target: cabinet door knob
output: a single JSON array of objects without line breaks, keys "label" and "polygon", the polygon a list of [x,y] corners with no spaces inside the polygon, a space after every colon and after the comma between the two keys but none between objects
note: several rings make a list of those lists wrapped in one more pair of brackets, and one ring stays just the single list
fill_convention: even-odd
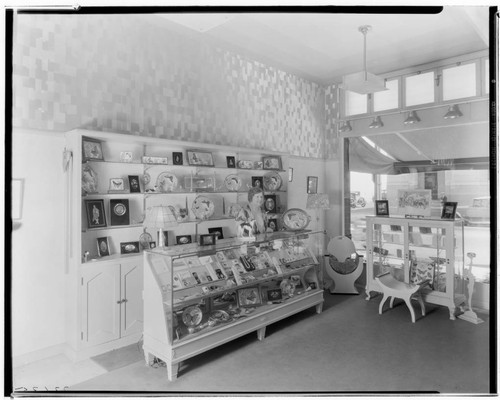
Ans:
[{"label": "cabinet door knob", "polygon": [[121,302],[124,303],[128,302],[128,299],[122,299]]},{"label": "cabinet door knob", "polygon": [[124,300],[119,300],[118,299],[117,304],[121,304],[123,301]]}]

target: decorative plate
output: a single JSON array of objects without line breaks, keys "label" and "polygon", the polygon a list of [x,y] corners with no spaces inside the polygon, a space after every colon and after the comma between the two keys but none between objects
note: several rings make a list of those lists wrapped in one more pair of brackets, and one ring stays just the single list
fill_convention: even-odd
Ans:
[{"label": "decorative plate", "polygon": [[279,190],[282,184],[282,180],[280,175],[276,172],[270,172],[266,174],[265,173],[263,184],[265,189],[270,191],[274,191]]},{"label": "decorative plate", "polygon": [[142,176],[142,180],[144,184],[144,185],[148,185],[149,184],[151,180],[151,177],[148,172],[144,173],[143,178]]},{"label": "decorative plate", "polygon": [[229,217],[236,218],[242,208],[242,207],[240,204],[236,203],[232,203],[228,206],[226,214]]},{"label": "decorative plate", "polygon": [[139,242],[143,250],[144,249],[150,249],[150,241],[151,243],[153,241],[152,237],[149,233],[145,232],[141,234],[139,238]]},{"label": "decorative plate", "polygon": [[209,321],[210,322],[226,322],[230,320],[230,316],[229,315],[226,311],[222,310],[216,310],[210,314]]},{"label": "decorative plate", "polygon": [[225,178],[224,183],[227,189],[231,191],[235,191],[239,190],[242,185],[242,181],[240,177],[239,176],[235,174],[230,174],[232,175],[229,175]]},{"label": "decorative plate", "polygon": [[174,190],[177,186],[178,181],[176,176],[173,174],[169,172],[163,172],[158,176],[157,181],[157,185],[158,189],[162,192],[170,192]]},{"label": "decorative plate", "polygon": [[85,164],[82,169],[82,190],[86,193],[97,193],[97,189],[98,179],[97,173],[87,164]]},{"label": "decorative plate", "polygon": [[192,206],[192,210],[197,219],[206,219],[210,218],[213,214],[215,210],[215,206],[213,202],[208,198],[204,196],[198,196],[193,202]]},{"label": "decorative plate", "polygon": [[202,310],[197,306],[191,306],[186,308],[183,312],[182,316],[182,320],[183,322],[186,326],[191,327],[199,325],[202,319],[203,315]]},{"label": "decorative plate", "polygon": [[293,208],[286,211],[282,216],[283,224],[287,230],[300,230],[305,229],[310,222],[311,218],[303,209]]},{"label": "decorative plate", "polygon": [[127,207],[122,203],[118,203],[114,206],[113,210],[116,215],[121,216],[125,214],[127,210]]},{"label": "decorative plate", "polygon": [[238,165],[239,168],[244,169],[253,169],[254,167],[254,162],[247,160],[240,160],[237,165]]}]

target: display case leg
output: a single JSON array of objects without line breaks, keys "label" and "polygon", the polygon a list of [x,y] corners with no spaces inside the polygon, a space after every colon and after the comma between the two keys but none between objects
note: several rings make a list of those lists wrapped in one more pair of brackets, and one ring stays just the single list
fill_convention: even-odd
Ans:
[{"label": "display case leg", "polygon": [[316,305],[316,313],[319,314],[322,312],[323,303],[320,303]]},{"label": "display case leg", "polygon": [[456,310],[456,307],[449,307],[450,316],[450,320],[455,320],[456,318],[455,314]]},{"label": "display case leg", "polygon": [[152,357],[150,353],[148,351],[144,350],[144,354],[146,365],[149,366],[151,365]]},{"label": "display case leg", "polygon": [[266,327],[264,327],[257,330],[257,336],[259,341],[260,341],[264,340],[265,336]]},{"label": "display case leg", "polygon": [[167,366],[167,373],[168,379],[169,381],[173,381],[177,379],[178,372],[179,368],[179,363],[169,363],[171,364]]}]

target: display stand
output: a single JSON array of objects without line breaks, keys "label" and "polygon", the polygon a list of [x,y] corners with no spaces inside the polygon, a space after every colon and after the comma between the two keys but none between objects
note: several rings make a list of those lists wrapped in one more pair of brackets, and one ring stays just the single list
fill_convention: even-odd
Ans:
[{"label": "display stand", "polygon": [[457,317],[461,319],[475,324],[479,324],[485,321],[479,318],[472,308],[472,299],[475,281],[475,278],[472,272],[472,264],[473,258],[477,255],[474,253],[467,253],[467,255],[470,259],[470,264],[469,269],[465,271],[465,277],[468,281],[468,287],[467,285],[468,293],[468,309],[462,314]]}]

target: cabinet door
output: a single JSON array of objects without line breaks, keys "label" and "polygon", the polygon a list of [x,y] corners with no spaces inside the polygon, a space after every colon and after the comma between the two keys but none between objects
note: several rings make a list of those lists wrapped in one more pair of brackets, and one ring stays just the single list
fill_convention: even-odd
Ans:
[{"label": "cabinet door", "polygon": [[94,265],[85,264],[82,268],[82,293],[81,297],[82,301],[82,340],[87,345],[95,345],[118,339],[120,335],[120,326],[119,322],[120,314],[120,305],[118,302],[120,298],[119,272],[120,264]]},{"label": "cabinet door", "polygon": [[143,279],[142,258],[131,262],[121,263],[121,280],[120,284],[121,288],[121,337],[142,331],[143,327],[143,301],[142,297],[143,285]]}]

